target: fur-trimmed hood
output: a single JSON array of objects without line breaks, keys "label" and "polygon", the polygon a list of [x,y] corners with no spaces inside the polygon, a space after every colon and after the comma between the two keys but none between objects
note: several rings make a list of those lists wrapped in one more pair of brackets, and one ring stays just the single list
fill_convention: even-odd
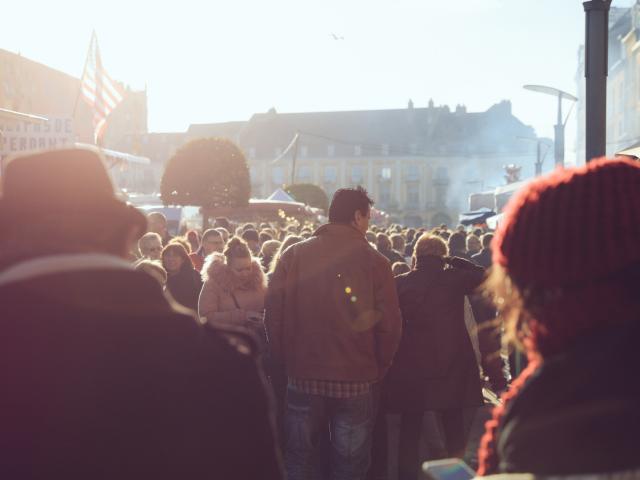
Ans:
[{"label": "fur-trimmed hood", "polygon": [[253,258],[251,275],[248,281],[244,284],[238,280],[226,262],[226,257],[220,253],[213,253],[206,258],[202,271],[202,278],[204,282],[211,281],[215,283],[222,290],[226,292],[232,292],[238,289],[247,290],[266,290],[267,283],[265,275],[257,259]]}]

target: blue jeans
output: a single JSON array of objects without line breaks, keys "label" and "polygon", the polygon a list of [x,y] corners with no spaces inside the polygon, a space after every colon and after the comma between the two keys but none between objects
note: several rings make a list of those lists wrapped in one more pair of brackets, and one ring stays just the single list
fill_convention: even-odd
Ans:
[{"label": "blue jeans", "polygon": [[[285,461],[288,480],[313,480],[322,478],[322,466],[328,464],[329,480],[360,480],[365,478],[371,461],[371,440],[376,411],[376,391],[373,385],[370,393],[350,398],[334,398],[302,393],[288,387],[285,420],[285,434],[286,438]],[[320,466],[317,460],[324,442],[329,444],[329,458],[320,458]]]}]

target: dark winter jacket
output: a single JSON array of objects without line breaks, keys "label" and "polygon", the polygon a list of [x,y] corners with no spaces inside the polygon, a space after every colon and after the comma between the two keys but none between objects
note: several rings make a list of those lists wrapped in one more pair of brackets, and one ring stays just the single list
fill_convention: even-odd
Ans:
[{"label": "dark winter jacket", "polygon": [[388,259],[391,265],[392,265],[397,262],[399,262],[406,263],[405,259],[398,251],[391,249],[387,250],[378,250],[380,253]]},{"label": "dark winter jacket", "polygon": [[447,264],[442,258],[431,256],[422,256],[417,259],[416,269],[396,278],[398,293],[403,320],[403,336],[393,364],[385,383],[383,393],[387,411],[426,411],[480,405],[482,401],[481,385],[477,363],[464,318],[464,297],[472,292],[483,280],[485,270],[466,260],[454,258]]},{"label": "dark winter jacket", "polygon": [[401,320],[394,280],[388,261],[368,243],[362,233],[349,225],[329,224],[319,228],[311,238],[292,246],[284,252],[271,279],[266,300],[266,323],[272,352],[276,360],[282,360],[290,377],[305,379],[346,381],[378,381],[384,376],[392,362],[400,338]]},{"label": "dark winter jacket", "polygon": [[215,329],[201,324],[182,307],[169,305],[155,279],[108,255],[73,255],[20,264],[0,274],[0,386],[0,478],[17,480],[37,478],[63,478],[68,480],[105,479],[282,478],[274,440],[270,410],[261,375],[252,352],[251,338],[237,331]]},{"label": "dark winter jacket", "polygon": [[194,267],[191,263],[185,264],[180,271],[174,275],[169,275],[166,286],[172,297],[180,304],[186,307],[197,311],[198,307],[198,301],[202,286],[202,281],[200,273]]},{"label": "dark winter jacket", "polygon": [[599,331],[582,340],[566,353],[547,359],[508,405],[500,426],[497,446],[500,460],[499,471],[504,472],[527,472],[544,475],[592,474],[640,469],[640,443],[637,436],[640,431],[640,383],[636,380],[640,367],[640,356],[637,351],[640,334],[640,323],[635,322],[626,326]]},{"label": "dark winter jacket", "polygon": [[487,269],[492,266],[492,253],[490,248],[484,248],[478,253],[472,256],[471,259],[473,262]]}]

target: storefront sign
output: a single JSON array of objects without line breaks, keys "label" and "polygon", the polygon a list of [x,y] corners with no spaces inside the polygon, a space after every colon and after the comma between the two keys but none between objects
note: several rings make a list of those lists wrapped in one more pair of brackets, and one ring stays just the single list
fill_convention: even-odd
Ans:
[{"label": "storefront sign", "polygon": [[75,137],[72,118],[68,117],[55,117],[47,116],[49,121],[41,123],[34,123],[27,121],[22,121],[0,120],[0,155],[4,157],[13,153],[24,151],[51,148],[58,148],[66,145],[70,145],[75,142]]}]

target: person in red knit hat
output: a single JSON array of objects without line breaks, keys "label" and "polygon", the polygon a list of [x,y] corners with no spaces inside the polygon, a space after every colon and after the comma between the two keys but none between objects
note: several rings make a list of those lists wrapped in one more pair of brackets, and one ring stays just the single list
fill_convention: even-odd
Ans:
[{"label": "person in red knit hat", "polygon": [[479,453],[479,475],[499,473],[531,473],[539,475],[564,475],[607,474],[630,471],[640,475],[640,383],[633,379],[640,370],[640,356],[636,352],[640,331],[640,247],[640,163],[620,159],[601,159],[575,169],[560,170],[532,182],[516,195],[508,205],[504,222],[498,229],[492,245],[494,268],[486,285],[487,292],[494,299],[509,338],[526,351],[530,363],[506,394],[489,422]]}]

